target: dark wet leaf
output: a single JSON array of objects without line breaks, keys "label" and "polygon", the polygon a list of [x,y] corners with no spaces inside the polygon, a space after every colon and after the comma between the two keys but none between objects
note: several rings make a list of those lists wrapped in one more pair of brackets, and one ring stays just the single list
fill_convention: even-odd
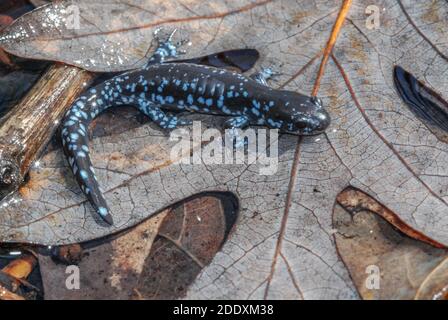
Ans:
[{"label": "dark wet leaf", "polygon": [[[82,252],[79,245],[52,248],[53,260],[48,256],[40,255],[40,263],[45,286],[45,299],[118,299],[131,298],[136,299],[175,298],[182,295],[204,266],[208,264],[221,247],[236,218],[236,211],[233,203],[227,198],[209,196],[190,200],[141,224],[129,231],[108,239],[90,243],[82,244]],[[81,283],[80,290],[68,290],[64,284],[67,277],[66,266],[75,263],[80,267]],[[76,262],[66,259],[74,253],[81,253]],[[223,205],[229,208],[227,216],[224,214]],[[54,259],[56,253],[58,261]],[[220,198],[226,201],[221,202]]]},{"label": "dark wet leaf", "polygon": [[[348,269],[360,295],[364,299],[413,299],[422,283],[441,262],[448,257],[448,252],[412,239],[395,229],[387,222],[375,213],[366,210],[362,210],[353,214],[345,210],[341,205],[336,205],[333,218],[334,226],[338,231],[335,235],[337,249]],[[371,270],[379,275],[378,287],[372,286]],[[446,274],[444,279],[438,279],[447,283]],[[378,272],[371,267],[379,267]]]},{"label": "dark wet leaf", "polygon": [[176,60],[172,62],[188,63],[192,63],[211,66],[219,68],[232,68],[236,69],[240,72],[245,72],[251,69],[255,64],[260,57],[259,52],[254,49],[239,49],[233,50],[224,51],[214,54],[204,56],[196,58],[192,58],[183,60]]},{"label": "dark wet leaf", "polygon": [[[39,77],[46,64],[39,62],[25,62],[12,59],[0,48],[0,118],[9,110],[9,108],[13,105],[29,90]],[[20,1],[5,0],[0,2],[0,30],[7,26],[16,18],[33,9],[33,6],[24,0]]]},{"label": "dark wet leaf", "polygon": [[[49,300],[72,299],[128,299],[132,297],[145,260],[148,255],[160,224],[169,211],[161,213],[155,217],[144,222],[128,231],[97,241],[81,244],[81,257],[76,257],[76,261],[66,259],[67,255],[62,253],[62,260],[60,256],[63,251],[70,251],[70,246],[63,248],[51,248],[51,252],[43,249],[39,255],[40,268],[44,285],[45,299]],[[74,264],[79,267],[80,283],[79,290],[71,290],[66,286],[67,272],[67,264]]]},{"label": "dark wet leaf", "polygon": [[[0,13],[5,15],[13,19],[15,19],[32,10],[34,7],[29,1],[25,0],[2,0],[0,4]],[[1,25],[0,28],[1,30]]]},{"label": "dark wet leaf", "polygon": [[24,96],[33,85],[37,81],[41,74],[45,65],[43,65],[41,71],[20,70],[12,71],[4,75],[0,76],[0,117],[6,114],[14,104]]},{"label": "dark wet leaf", "polygon": [[[434,134],[439,137],[442,136],[441,140],[448,142],[446,135],[448,135],[448,104],[441,96],[421,82],[416,79],[413,75],[399,66],[394,67],[394,79],[395,85],[401,97],[413,113],[425,123]],[[442,129],[444,133],[437,132],[437,129]]]},{"label": "dark wet leaf", "polygon": [[188,201],[166,216],[160,228],[149,255],[145,262],[145,266],[139,278],[139,282],[135,290],[137,299],[172,299],[179,298],[185,295],[188,288],[203,268],[210,263],[212,259],[222,246],[236,218],[236,208],[224,210],[218,198],[202,197],[197,199]]}]

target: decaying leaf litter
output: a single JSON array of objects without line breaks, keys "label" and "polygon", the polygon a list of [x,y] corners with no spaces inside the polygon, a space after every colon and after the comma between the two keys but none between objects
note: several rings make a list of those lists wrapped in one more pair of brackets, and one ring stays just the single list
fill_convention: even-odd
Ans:
[{"label": "decaying leaf litter", "polygon": [[[403,105],[393,88],[392,69],[396,62],[425,80],[444,96],[446,62],[443,45],[437,46],[446,31],[441,25],[432,23],[433,13],[447,10],[443,3],[415,5],[409,1],[390,3],[383,2],[382,31],[365,29],[364,1],[354,1],[321,81],[319,92],[333,117],[333,125],[324,136],[300,139],[298,149],[296,137],[283,136],[280,140],[279,170],[275,176],[263,177],[258,175],[257,165],[220,167],[202,165],[197,167],[177,166],[164,162],[160,150],[169,151],[166,136],[150,124],[113,136],[97,138],[93,143],[100,179],[107,187],[110,203],[123,215],[117,225],[117,230],[133,225],[157,211],[192,194],[205,191],[231,191],[241,200],[241,215],[232,235],[210,264],[204,268],[187,293],[187,297],[228,298],[356,298],[358,294],[343,262],[335,249],[334,236],[335,230],[331,217],[336,195],[349,185],[359,188],[390,209],[407,225],[440,243],[446,244],[446,168],[446,146],[436,139]],[[324,48],[340,7],[339,1],[326,4],[309,2],[300,5],[286,1],[266,1],[258,3],[220,4],[228,7],[214,15],[201,14],[201,8],[193,8],[199,18],[188,22],[193,43],[192,54],[218,51],[237,43],[260,49],[262,58],[261,64],[271,64],[284,75],[275,81],[277,86],[287,83],[286,88],[310,93],[319,68],[319,59],[315,58]],[[89,213],[89,208],[66,173],[65,162],[57,150],[44,156],[41,169],[31,171],[31,182],[21,190],[22,200],[17,207],[7,208],[1,216],[4,241],[29,241],[47,244],[60,244],[88,240],[116,231],[97,227]],[[286,3],[290,9],[286,14],[280,10]],[[132,146],[121,146],[119,141],[130,141]],[[256,221],[250,218],[256,213],[263,218]],[[148,198],[158,201],[148,203]]]}]

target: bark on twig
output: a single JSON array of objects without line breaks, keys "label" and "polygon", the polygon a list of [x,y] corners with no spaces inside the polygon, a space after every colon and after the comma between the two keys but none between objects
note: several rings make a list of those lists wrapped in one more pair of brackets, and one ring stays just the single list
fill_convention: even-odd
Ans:
[{"label": "bark on twig", "polygon": [[20,103],[15,106],[3,119],[0,126],[0,198],[4,197],[17,189],[24,180],[25,175],[44,148],[57,128],[62,117],[75,99],[93,79],[93,74],[80,68],[59,64],[53,64],[46,72],[38,82],[23,99]]},{"label": "bark on twig", "polygon": [[20,287],[23,283],[27,284],[26,279],[30,274],[38,263],[36,258],[33,254],[29,253],[11,262],[0,271],[0,300],[25,300],[25,297],[21,295],[22,291],[21,292]]}]

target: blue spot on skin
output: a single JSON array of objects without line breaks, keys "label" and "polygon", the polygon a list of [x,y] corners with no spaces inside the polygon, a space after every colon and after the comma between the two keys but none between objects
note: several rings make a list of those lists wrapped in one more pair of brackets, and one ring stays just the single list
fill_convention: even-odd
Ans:
[{"label": "blue spot on skin", "polygon": [[86,156],[86,155],[83,151],[79,151],[77,154],[78,157],[85,158]]},{"label": "blue spot on skin", "polygon": [[210,98],[206,100],[206,105],[210,107],[210,105],[211,107],[213,103],[213,99]]},{"label": "blue spot on skin", "polygon": [[164,105],[162,104],[165,104],[165,100],[163,96],[161,95],[157,95],[157,100],[160,104]]},{"label": "blue spot on skin", "polygon": [[80,177],[85,180],[88,179],[88,175],[87,171],[83,170],[80,170],[79,173]]},{"label": "blue spot on skin", "polygon": [[70,136],[71,141],[76,141],[79,137],[80,136],[76,133],[71,133]]},{"label": "blue spot on skin", "polygon": [[200,97],[197,99],[199,103],[204,104],[205,102],[204,98],[202,97]]},{"label": "blue spot on skin", "polygon": [[98,209],[98,213],[102,216],[106,216],[108,214],[108,210],[104,207],[99,207]]},{"label": "blue spot on skin", "polygon": [[254,108],[251,109],[251,110],[253,114],[257,115],[255,116],[260,116],[260,114],[259,110],[258,110]]},{"label": "blue spot on skin", "polygon": [[194,100],[192,95],[190,93],[187,98],[187,102],[191,105],[193,104]]},{"label": "blue spot on skin", "polygon": [[260,103],[256,100],[252,100],[252,103],[255,108],[260,109]]}]

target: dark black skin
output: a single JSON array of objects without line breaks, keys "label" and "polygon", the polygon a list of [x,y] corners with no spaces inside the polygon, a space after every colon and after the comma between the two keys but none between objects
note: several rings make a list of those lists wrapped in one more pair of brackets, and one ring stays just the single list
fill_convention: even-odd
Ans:
[{"label": "dark black skin", "polygon": [[216,68],[187,63],[163,63],[165,58],[176,56],[176,48],[169,41],[161,45],[146,67],[119,75],[91,89],[77,100],[67,114],[63,123],[62,135],[64,150],[78,182],[97,213],[109,224],[113,224],[110,211],[98,185],[89,156],[87,129],[92,120],[109,107],[120,105],[133,105],[149,117],[162,128],[169,129],[190,123],[166,112],[167,111],[190,111],[230,117],[225,126],[229,128],[244,128],[250,125],[262,125],[285,132],[307,135],[322,133],[329,126],[330,118],[319,99],[289,91],[272,89],[266,85],[266,81],[260,74],[251,79],[238,73]]}]

